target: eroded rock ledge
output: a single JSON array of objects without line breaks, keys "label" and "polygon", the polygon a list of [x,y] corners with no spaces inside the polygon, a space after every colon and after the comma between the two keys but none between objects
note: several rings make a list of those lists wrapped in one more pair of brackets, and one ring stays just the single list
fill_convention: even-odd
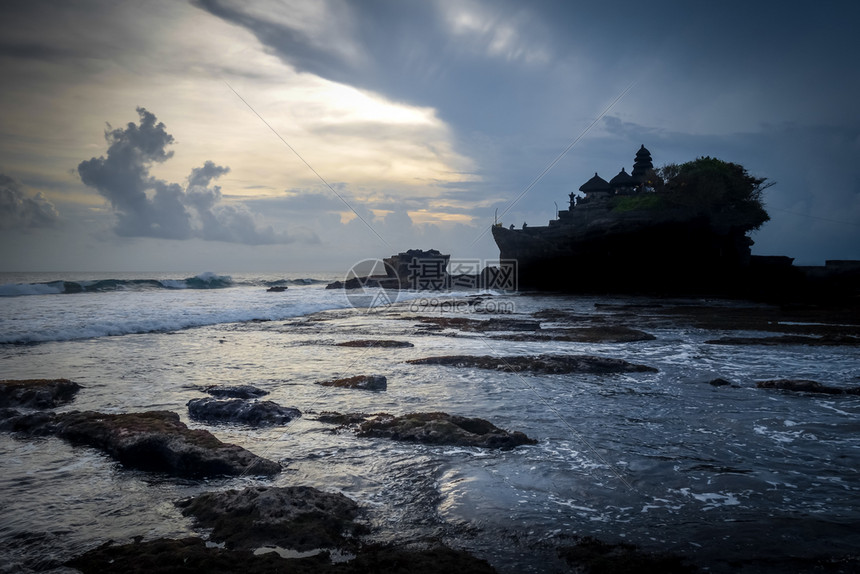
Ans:
[{"label": "eroded rock ledge", "polygon": [[496,339],[519,341],[550,341],[596,343],[624,343],[656,340],[655,336],[640,330],[621,326],[594,326],[589,327],[558,329],[543,329],[538,332],[530,334],[523,333],[496,335],[491,338]]},{"label": "eroded rock ledge", "polygon": [[407,341],[374,339],[364,339],[360,340],[353,340],[336,343],[334,346],[364,348],[409,348],[414,347],[413,343]]},{"label": "eroded rock ledge", "polygon": [[323,386],[378,391],[387,390],[387,380],[385,376],[381,375],[357,375],[357,376],[321,382],[316,383]]},{"label": "eroded rock ledge", "polygon": [[208,431],[200,429],[190,429],[182,422],[177,414],[169,411],[152,411],[135,413],[107,414],[93,411],[60,413],[46,412],[24,414],[8,409],[0,413],[0,429],[20,432],[32,435],[55,435],[77,445],[85,445],[100,449],[127,467],[143,470],[163,472],[184,477],[200,477],[222,475],[272,475],[280,472],[280,464],[256,455],[239,446],[222,442]]},{"label": "eroded rock ledge", "polygon": [[496,572],[486,561],[478,559],[464,552],[442,547],[437,547],[420,550],[409,550],[378,546],[366,547],[351,560],[340,563],[331,563],[328,553],[324,552],[308,558],[283,559],[274,552],[256,555],[249,551],[237,551],[208,547],[203,539],[193,537],[176,540],[164,539],[121,545],[104,545],[88,552],[66,564],[88,574],[175,574],[179,572],[205,572],[209,574],[225,574],[239,572],[246,574],[362,574],[370,572],[383,572],[390,574],[489,574]]},{"label": "eroded rock ledge", "polygon": [[219,398],[234,398],[247,399],[258,398],[269,394],[267,390],[260,389],[251,385],[243,385],[221,386],[210,385],[203,387],[198,387],[201,391],[205,392],[214,397]]},{"label": "eroded rock ledge", "polygon": [[436,445],[467,446],[508,449],[521,445],[536,444],[537,441],[518,431],[510,432],[502,429],[483,419],[466,417],[439,412],[423,413],[414,413],[398,416],[382,413],[367,415],[358,413],[346,414],[328,412],[320,414],[317,420],[353,428],[359,437],[381,437],[396,440]]},{"label": "eroded rock ledge", "polygon": [[816,381],[797,379],[778,379],[776,380],[760,381],[756,383],[757,388],[775,389],[791,391],[835,395],[849,394],[852,395],[860,395],[860,387],[842,388],[825,385]]},{"label": "eroded rock ledge", "polygon": [[536,331],[541,329],[540,321],[526,319],[504,318],[493,318],[482,320],[463,317],[437,317],[424,316],[416,318],[421,322],[421,327],[431,330],[453,329],[470,332],[507,331]]},{"label": "eroded rock ledge", "polygon": [[82,387],[78,383],[65,379],[27,379],[23,380],[0,380],[0,408],[16,407],[42,409],[53,408],[70,402]]},{"label": "eroded rock ledge", "polygon": [[549,355],[527,356],[484,356],[450,355],[417,359],[406,361],[412,364],[435,365],[496,370],[514,372],[528,372],[542,374],[564,374],[573,373],[604,374],[638,372],[657,372],[654,367],[630,363],[624,360],[586,355]]},{"label": "eroded rock ledge", "polygon": [[272,401],[251,401],[239,398],[227,399],[207,398],[190,399],[187,404],[189,414],[193,419],[210,422],[220,422],[239,423],[254,426],[265,426],[284,425],[301,416],[301,410],[291,407],[284,407]]},{"label": "eroded rock ledge", "polygon": [[793,345],[822,346],[860,346],[860,337],[848,335],[824,335],[819,337],[800,335],[779,335],[781,336],[758,337],[725,337],[705,341],[706,344],[735,345],[759,345],[770,346]]},{"label": "eroded rock ledge", "polygon": [[205,493],[176,503],[185,516],[193,516],[201,526],[213,529],[210,536],[213,541],[222,542],[230,549],[253,549],[265,546],[275,546],[303,551],[321,548],[341,548],[349,546],[349,538],[364,531],[354,520],[360,510],[356,503],[340,493],[328,493],[309,486],[286,487],[249,487],[244,489]]}]

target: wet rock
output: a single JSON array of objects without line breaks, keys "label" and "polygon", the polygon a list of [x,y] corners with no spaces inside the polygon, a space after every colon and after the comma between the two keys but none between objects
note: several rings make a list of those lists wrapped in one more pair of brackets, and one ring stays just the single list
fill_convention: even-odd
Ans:
[{"label": "wet rock", "polygon": [[498,339],[520,341],[552,341],[598,343],[622,343],[655,340],[655,336],[640,330],[621,326],[596,326],[567,329],[543,330],[539,333],[529,334],[515,334],[499,335],[491,338]]},{"label": "wet rock", "polygon": [[242,399],[231,399],[199,398],[188,401],[187,406],[191,417],[196,420],[211,422],[220,422],[239,423],[254,426],[270,426],[287,424],[292,420],[301,416],[301,412],[295,408],[281,406],[272,401],[250,401]]},{"label": "wet rock", "polygon": [[735,385],[734,385],[729,381],[722,378],[716,378],[708,382],[708,385],[709,384],[716,387],[725,386],[737,386]]},{"label": "wet rock", "polygon": [[367,340],[355,340],[336,343],[336,346],[366,348],[406,348],[415,347],[412,343],[407,341],[387,340],[377,340],[369,339]]},{"label": "wet rock", "polygon": [[250,551],[232,551],[215,547],[208,547],[203,539],[194,537],[175,540],[163,539],[120,545],[106,544],[89,551],[65,564],[86,574],[170,574],[200,572],[211,574],[230,574],[238,572],[245,574],[273,574],[286,571],[286,565],[290,565],[289,572],[300,574],[321,571],[317,569],[320,565],[324,566],[329,562],[326,555],[309,559],[286,561],[273,553],[256,556]]},{"label": "wet rock", "polygon": [[285,487],[248,487],[244,489],[205,493],[176,503],[185,516],[193,516],[201,526],[212,529],[211,540],[224,543],[229,549],[253,549],[269,545],[303,551],[319,548],[343,548],[353,543],[346,538],[364,532],[354,521],[360,509],[356,503],[340,493],[329,493],[307,486]]},{"label": "wet rock", "polygon": [[371,276],[367,277],[353,277],[345,281],[335,281],[326,285],[326,289],[358,289],[363,290],[369,288],[400,289],[401,285],[399,279],[395,277],[381,276]]},{"label": "wet rock", "polygon": [[532,313],[532,316],[538,319],[553,321],[567,320],[575,316],[570,312],[557,309],[546,308]]},{"label": "wet rock", "polygon": [[543,374],[556,374],[579,373],[603,374],[637,372],[657,372],[656,368],[631,363],[619,359],[582,355],[559,355],[513,356],[500,357],[494,356],[482,356],[452,355],[409,360],[408,363],[414,364],[437,365],[497,370],[513,372],[527,372]]},{"label": "wet rock", "polygon": [[407,550],[390,547],[376,547],[365,550],[358,554],[355,559],[344,564],[344,570],[333,570],[347,574],[363,574],[369,572],[383,572],[387,574],[492,574],[496,572],[488,562],[474,557],[464,551],[456,550],[441,546],[420,550]]},{"label": "wet rock", "polygon": [[827,386],[815,381],[807,380],[778,379],[778,380],[760,381],[756,383],[757,388],[788,390],[789,391],[813,393],[836,395],[845,394],[860,395],[860,387],[854,387],[845,389],[837,387]]},{"label": "wet rock", "polygon": [[539,321],[523,319],[495,318],[484,320],[472,319],[464,317],[417,317],[424,327],[435,329],[456,329],[461,331],[474,332],[503,331],[536,331],[541,329]]},{"label": "wet rock", "polygon": [[348,413],[344,414],[331,411],[323,411],[317,416],[316,420],[320,422],[339,425],[342,427],[357,425],[363,422],[369,418],[369,415],[362,413]]},{"label": "wet rock", "polygon": [[647,553],[628,543],[610,544],[590,537],[583,537],[573,546],[559,549],[558,554],[577,572],[592,574],[625,574],[633,572],[641,574],[691,574],[699,571],[693,566],[686,564],[684,558],[678,556]]},{"label": "wet rock", "polygon": [[0,409],[0,430],[6,431],[17,432],[32,436],[44,436],[53,434],[56,430],[57,414],[53,412],[48,412],[22,413],[14,409]]},{"label": "wet rock", "polygon": [[13,417],[3,422],[4,428],[32,435],[55,435],[77,445],[89,446],[102,450],[125,466],[141,470],[162,472],[183,477],[199,477],[223,475],[272,475],[280,472],[280,465],[275,462],[259,457],[239,446],[222,442],[206,430],[188,428],[175,413],[167,411],[153,411],[136,413],[110,414],[89,411],[85,412],[74,411],[66,413],[38,413]]},{"label": "wet rock", "polygon": [[67,379],[28,379],[24,380],[0,380],[0,407],[18,407],[43,409],[56,407],[70,402],[81,388],[79,384]]},{"label": "wet rock", "polygon": [[234,398],[247,399],[258,398],[269,394],[269,392],[250,385],[236,385],[232,386],[211,386],[203,387],[203,391],[212,396],[218,398]]},{"label": "wet rock", "polygon": [[324,386],[378,391],[387,390],[387,380],[385,376],[379,375],[359,375],[330,381],[318,382],[317,384]]},{"label": "wet rock", "polygon": [[485,561],[475,558],[464,552],[441,547],[419,550],[405,550],[390,546],[365,547],[349,562],[332,563],[327,551],[305,558],[283,559],[273,552],[256,555],[250,551],[232,550],[207,546],[204,540],[193,537],[176,540],[164,539],[120,545],[105,544],[69,561],[67,565],[88,574],[175,574],[179,572],[205,572],[209,574],[231,574],[237,572],[245,574],[362,574],[370,572],[383,572],[390,574],[491,574],[496,571]]},{"label": "wet rock", "polygon": [[735,345],[764,345],[769,346],[792,345],[825,346],[856,346],[860,345],[860,337],[845,335],[826,335],[819,337],[799,335],[784,335],[780,336],[760,337],[726,337],[704,341],[708,344]]},{"label": "wet rock", "polygon": [[287,290],[289,288],[286,286],[273,286],[268,288],[266,291],[269,292],[283,292]]},{"label": "wet rock", "polygon": [[437,445],[470,446],[507,449],[526,444],[537,444],[536,440],[530,438],[520,431],[509,432],[499,428],[487,421],[479,418],[470,418],[438,412],[433,413],[413,413],[397,417],[386,414],[379,414],[372,419],[359,424],[357,435],[363,437],[381,437]]}]

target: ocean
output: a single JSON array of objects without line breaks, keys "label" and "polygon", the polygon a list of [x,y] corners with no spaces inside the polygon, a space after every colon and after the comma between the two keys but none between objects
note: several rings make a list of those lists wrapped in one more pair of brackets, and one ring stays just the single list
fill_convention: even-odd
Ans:
[{"label": "ocean", "polygon": [[[72,572],[62,563],[105,542],[206,535],[172,503],[201,492],[258,484],[311,486],[345,494],[364,507],[373,540],[401,544],[440,541],[488,560],[500,572],[567,572],[557,550],[584,536],[634,544],[646,551],[675,553],[712,572],[812,570],[816,560],[839,560],[860,554],[860,396],[807,394],[756,388],[757,380],[810,379],[843,389],[859,385],[857,345],[726,345],[707,342],[727,335],[753,337],[796,328],[797,324],[770,325],[767,332],[686,320],[666,310],[697,306],[727,317],[758,312],[762,307],[742,302],[508,293],[401,293],[367,309],[343,291],[324,288],[340,274],[118,273],[58,274],[0,274],[0,379],[68,378],[84,386],[73,402],[57,410],[94,410],[111,413],[151,410],[174,410],[191,428],[207,428],[221,439],[283,464],[283,472],[272,478],[248,476],[194,481],[127,469],[100,452],[52,438],[28,438],[0,432],[0,572]],[[436,411],[484,418],[502,428],[524,432],[539,443],[506,451],[422,445],[356,437],[314,420],[321,411],[405,414]],[[545,375],[406,363],[408,359],[445,355],[598,355],[656,367],[657,373]],[[255,428],[190,421],[185,403],[202,395],[199,386],[249,384],[271,392],[266,398],[305,414],[284,427]],[[496,317],[539,320],[543,329],[581,325],[620,324],[645,330],[655,339],[629,342],[578,342],[497,336],[506,334],[430,327],[421,318],[441,315],[481,320]],[[313,383],[360,374],[383,374],[389,387],[381,393],[319,386]],[[342,348],[335,343],[358,339],[392,339],[412,342],[412,348]],[[718,377],[733,384],[709,385]]]}]

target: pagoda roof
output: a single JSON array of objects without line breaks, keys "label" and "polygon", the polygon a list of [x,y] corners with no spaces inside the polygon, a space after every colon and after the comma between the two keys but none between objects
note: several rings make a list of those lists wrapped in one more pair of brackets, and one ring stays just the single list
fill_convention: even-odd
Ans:
[{"label": "pagoda roof", "polygon": [[649,170],[653,169],[652,157],[650,151],[646,149],[644,145],[642,145],[636,154],[632,174],[634,181],[640,182],[644,180],[645,175]]},{"label": "pagoda roof", "polygon": [[600,177],[595,171],[595,175],[581,186],[580,185],[579,191],[586,192],[611,191],[610,183]]},{"label": "pagoda roof", "polygon": [[614,177],[609,181],[610,186],[615,187],[632,187],[636,185],[636,180],[622,168],[620,172]]}]

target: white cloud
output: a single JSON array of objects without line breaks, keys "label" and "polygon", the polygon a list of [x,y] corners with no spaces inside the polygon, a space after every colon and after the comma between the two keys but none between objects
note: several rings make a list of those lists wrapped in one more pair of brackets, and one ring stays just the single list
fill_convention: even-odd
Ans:
[{"label": "white cloud", "polygon": [[523,28],[528,28],[534,24],[525,11],[520,11],[512,15],[501,16],[499,12],[492,12],[490,5],[474,2],[439,2],[439,7],[443,12],[452,32],[467,45],[483,52],[490,57],[499,58],[509,61],[520,61],[530,64],[545,63],[550,58],[546,48],[536,42],[533,30],[523,33]]}]

